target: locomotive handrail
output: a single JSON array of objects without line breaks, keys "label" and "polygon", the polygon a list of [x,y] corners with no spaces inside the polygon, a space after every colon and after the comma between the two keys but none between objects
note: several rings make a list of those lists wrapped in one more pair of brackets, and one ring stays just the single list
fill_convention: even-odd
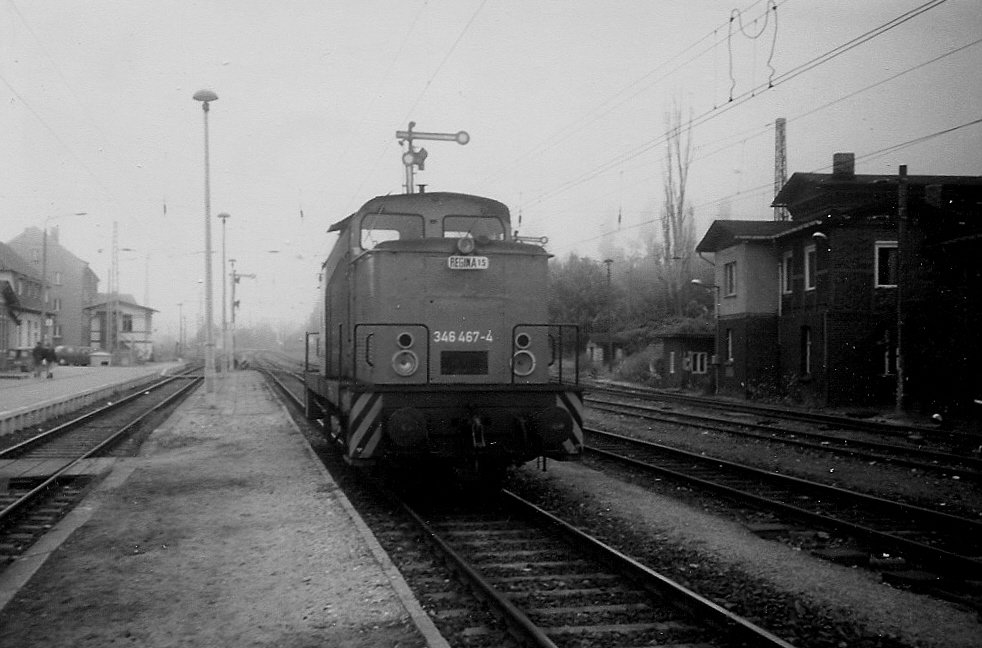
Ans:
[{"label": "locomotive handrail", "polygon": [[[370,332],[365,339],[365,363],[374,368],[374,364],[371,360],[370,356],[371,352],[371,341],[375,334]],[[357,334],[355,342],[357,345]]]}]

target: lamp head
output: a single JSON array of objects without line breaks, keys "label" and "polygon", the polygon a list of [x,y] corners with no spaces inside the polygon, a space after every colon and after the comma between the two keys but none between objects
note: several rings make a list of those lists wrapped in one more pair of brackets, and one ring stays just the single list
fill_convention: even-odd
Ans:
[{"label": "lamp head", "polygon": [[218,98],[217,94],[213,91],[206,89],[197,91],[193,96],[193,99],[206,103],[217,100]]},{"label": "lamp head", "polygon": [[828,236],[824,233],[820,231],[817,231],[812,234],[813,239],[817,241],[822,240],[827,240]]}]

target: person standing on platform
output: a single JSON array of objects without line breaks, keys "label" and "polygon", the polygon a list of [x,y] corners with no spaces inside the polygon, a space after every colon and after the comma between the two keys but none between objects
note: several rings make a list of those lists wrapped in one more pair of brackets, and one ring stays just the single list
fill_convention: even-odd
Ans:
[{"label": "person standing on platform", "polygon": [[53,379],[53,367],[57,364],[57,359],[55,351],[53,347],[47,347],[45,348],[46,378],[49,379]]},{"label": "person standing on platform", "polygon": [[39,339],[32,351],[34,375],[35,379],[40,377],[46,354],[43,345]]}]

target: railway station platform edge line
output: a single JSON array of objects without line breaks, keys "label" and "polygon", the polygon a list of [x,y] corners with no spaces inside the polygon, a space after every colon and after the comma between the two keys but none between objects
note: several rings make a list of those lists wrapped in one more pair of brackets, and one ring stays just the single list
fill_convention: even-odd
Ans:
[{"label": "railway station platform edge line", "polygon": [[[424,610],[397,568],[388,556],[346,495],[339,490],[336,494],[339,501],[388,579],[407,612],[430,648],[451,648],[450,644],[446,641],[429,616]],[[300,442],[304,452],[324,480],[334,483],[333,478],[304,437],[302,433],[285,406],[280,400],[276,402],[286,418],[294,435]]]},{"label": "railway station platform edge line", "polygon": [[121,367],[57,367],[56,372],[62,374],[51,380],[43,379],[28,379],[20,381],[0,381],[0,435],[7,434],[86,406],[117,391],[122,390],[158,375],[163,376],[180,371],[186,364],[177,362]]},{"label": "railway station platform edge line", "polygon": [[[137,457],[117,459],[109,471],[82,501],[22,556],[0,573],[0,613],[6,607],[60,546],[77,530],[88,522],[98,510],[107,492],[120,488],[146,460],[142,455]],[[346,496],[339,490],[335,490],[334,495],[392,588],[393,592],[419,633],[428,648],[450,648],[397,569]],[[276,405],[287,422],[292,443],[298,444],[303,454],[323,481],[334,484],[334,479],[320,461],[283,403],[277,400]],[[218,381],[216,392],[219,401],[214,405],[208,405],[202,391],[180,404],[177,411],[154,432],[179,423],[181,417],[173,416],[183,410],[204,409],[208,410],[221,409],[224,414],[230,411],[222,406],[222,396],[231,386],[224,381]]]}]

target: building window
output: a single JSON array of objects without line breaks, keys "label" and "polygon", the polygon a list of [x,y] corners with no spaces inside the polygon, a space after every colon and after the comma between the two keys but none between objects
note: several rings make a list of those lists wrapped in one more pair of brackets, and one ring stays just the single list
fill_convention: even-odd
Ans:
[{"label": "building window", "polygon": [[707,374],[708,358],[708,354],[705,352],[692,352],[690,355],[691,370],[693,374]]},{"label": "building window", "polygon": [[736,279],[736,262],[731,262],[724,265],[724,294],[728,296],[736,295],[737,290]]},{"label": "building window", "polygon": [[57,312],[61,310],[61,299],[59,298],[54,298],[53,303],[53,307],[52,309]]},{"label": "building window", "polygon": [[898,247],[896,241],[877,241],[875,244],[875,265],[876,287],[896,287],[898,274]]},{"label": "building window", "polygon": [[782,294],[788,294],[792,293],[793,287],[793,251],[788,251],[783,254],[780,267],[780,276],[781,290]]},{"label": "building window", "polygon": [[57,338],[61,338],[62,336],[62,329],[60,324],[55,324],[53,328],[53,337]]},{"label": "building window", "polygon": [[804,247],[805,274],[805,290],[814,290],[816,286],[817,257],[815,244]]},{"label": "building window", "polygon": [[802,375],[810,375],[812,371],[812,335],[810,327],[804,325],[801,329],[801,355],[800,368]]},{"label": "building window", "polygon": [[733,349],[733,329],[727,329],[726,334],[726,360],[729,362],[733,362],[734,358]]},{"label": "building window", "polygon": [[669,373],[674,375],[675,371],[675,351],[671,351],[669,354]]},{"label": "building window", "polygon": [[56,271],[58,272],[55,272],[55,276],[54,281],[55,285],[62,285],[62,274],[60,271]]},{"label": "building window", "polygon": [[124,314],[122,317],[122,332],[133,332],[133,319],[131,315]]}]

